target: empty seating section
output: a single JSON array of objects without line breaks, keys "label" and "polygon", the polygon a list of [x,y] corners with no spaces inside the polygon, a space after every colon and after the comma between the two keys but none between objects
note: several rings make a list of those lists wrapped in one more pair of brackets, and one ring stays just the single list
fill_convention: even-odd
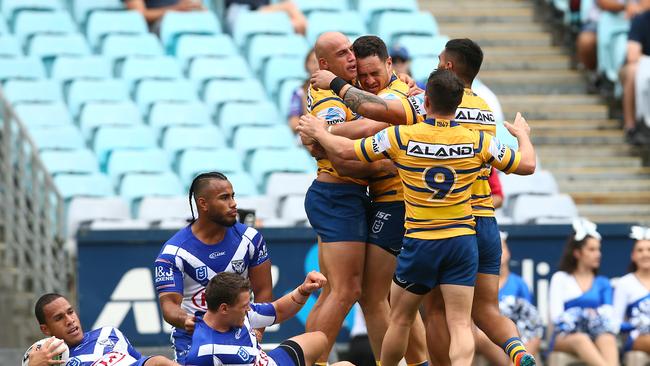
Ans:
[{"label": "empty seating section", "polygon": [[309,25],[306,36],[310,44],[314,44],[319,35],[328,31],[338,31],[346,35],[352,40],[353,40],[360,36],[368,33],[367,29],[364,24],[361,17],[357,11],[345,11],[343,12],[334,13],[328,12],[315,12],[309,15],[308,19]]},{"label": "empty seating section", "polygon": [[161,22],[160,29],[160,37],[163,44],[168,51],[174,50],[176,43],[180,37],[186,34],[212,35],[221,33],[221,26],[216,16],[211,12],[181,12],[171,11],[166,13]]}]

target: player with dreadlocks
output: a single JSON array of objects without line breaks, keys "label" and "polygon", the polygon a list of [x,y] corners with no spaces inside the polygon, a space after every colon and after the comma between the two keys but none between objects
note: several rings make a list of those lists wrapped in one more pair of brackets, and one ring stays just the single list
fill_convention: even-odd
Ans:
[{"label": "player with dreadlocks", "polygon": [[[185,358],[190,348],[196,317],[201,316],[206,312],[205,288],[212,277],[221,272],[233,272],[250,280],[256,303],[272,302],[271,264],[268,258],[266,245],[260,233],[256,230],[237,222],[237,209],[232,185],[224,174],[217,172],[209,172],[198,175],[192,182],[189,192],[189,200],[193,221],[187,226],[180,230],[165,243],[154,263],[155,285],[164,319],[174,327],[171,338],[177,362],[185,365]],[[194,218],[192,198],[196,205],[198,218]]]}]

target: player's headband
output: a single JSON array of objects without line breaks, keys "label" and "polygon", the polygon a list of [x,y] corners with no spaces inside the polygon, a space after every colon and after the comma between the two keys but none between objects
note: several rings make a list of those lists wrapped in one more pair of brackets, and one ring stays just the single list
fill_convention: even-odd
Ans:
[{"label": "player's headband", "polygon": [[650,240],[650,227],[634,226],[632,226],[631,229],[630,238],[637,240]]},{"label": "player's headband", "polygon": [[506,241],[509,235],[507,232],[503,231],[499,231],[500,237],[502,241]]},{"label": "player's headband", "polygon": [[575,232],[574,238],[576,241],[580,241],[584,240],[588,235],[596,239],[600,240],[601,236],[596,229],[597,225],[584,218],[578,218],[573,221],[572,225]]}]

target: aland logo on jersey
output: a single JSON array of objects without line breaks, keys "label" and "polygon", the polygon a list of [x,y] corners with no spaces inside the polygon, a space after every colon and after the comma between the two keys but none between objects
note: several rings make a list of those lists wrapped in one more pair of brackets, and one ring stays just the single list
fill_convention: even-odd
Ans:
[{"label": "aland logo on jersey", "polygon": [[448,145],[432,144],[414,141],[408,141],[407,150],[407,155],[417,157],[435,159],[455,159],[473,157],[474,155],[474,151],[473,144],[460,144]]},{"label": "aland logo on jersey", "polygon": [[495,118],[492,111],[486,110],[482,110],[478,108],[470,108],[458,107],[456,113],[454,120],[457,122],[464,123],[471,123],[492,125],[496,124]]}]

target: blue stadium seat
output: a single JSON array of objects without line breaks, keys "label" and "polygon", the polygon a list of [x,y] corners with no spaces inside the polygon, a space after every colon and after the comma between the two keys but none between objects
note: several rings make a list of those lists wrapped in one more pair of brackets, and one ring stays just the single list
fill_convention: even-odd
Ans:
[{"label": "blue stadium seat", "polygon": [[301,82],[304,82],[308,76],[304,68],[304,57],[300,58],[294,57],[272,57],[265,65],[263,73],[263,81],[266,89],[273,99],[277,99],[278,91],[282,84],[284,82],[288,80],[297,80]]},{"label": "blue stadium seat", "polygon": [[241,80],[251,78],[252,74],[247,65],[246,61],[240,56],[233,56],[225,58],[196,58],[189,64],[187,76],[200,87],[210,80],[219,79],[228,79]]},{"label": "blue stadium seat", "polygon": [[276,107],[273,103],[266,101],[267,102],[249,103],[226,103],[220,110],[218,117],[218,124],[224,132],[229,141],[237,129],[244,126],[268,126],[279,125],[283,123],[279,115]]},{"label": "blue stadium seat", "polygon": [[148,30],[146,22],[142,14],[136,11],[105,11],[99,10],[90,14],[87,21],[86,30],[86,34],[92,47],[99,49],[103,38],[110,34],[116,33],[119,34],[146,34]]},{"label": "blue stadium seat", "polygon": [[0,58],[0,82],[4,83],[5,81],[13,79],[24,79],[33,80],[44,79],[46,76],[45,70],[43,64],[37,58],[26,58],[19,57],[15,58]]},{"label": "blue stadium seat", "polygon": [[149,196],[179,196],[185,193],[182,185],[177,176],[170,172],[159,174],[141,174],[135,173],[127,175],[122,179],[119,190],[120,195],[130,200],[133,214],[137,213],[138,202],[144,197]]},{"label": "blue stadium seat", "polygon": [[56,82],[48,80],[29,81],[25,80],[9,80],[4,85],[4,95],[11,104],[28,103],[48,103],[59,102],[63,100],[60,86]]},{"label": "blue stadium seat", "polygon": [[228,175],[231,173],[242,172],[244,171],[242,158],[240,153],[235,150],[228,148],[218,149],[186,150],[179,155],[177,164],[178,168],[178,173],[183,183],[189,185],[195,176],[202,172],[211,171],[218,171]]},{"label": "blue stadium seat", "polygon": [[147,33],[147,34],[128,35],[122,34],[111,34],[106,36],[102,44],[100,53],[113,61],[121,61],[124,57],[135,56],[152,57],[164,55],[162,46],[159,40],[155,35]]},{"label": "blue stadium seat", "polygon": [[90,49],[84,37],[79,33],[73,34],[39,34],[32,37],[27,46],[27,53],[31,56],[38,57],[49,63],[54,59],[61,56],[87,56],[91,54]]},{"label": "blue stadium seat", "polygon": [[149,127],[141,125],[134,125],[130,126],[103,126],[97,129],[93,143],[93,149],[97,155],[101,166],[104,171],[108,160],[111,153],[116,150],[139,150],[156,148],[157,144],[154,134]]},{"label": "blue stadium seat", "polygon": [[86,140],[92,141],[97,128],[105,126],[125,126],[138,125],[143,123],[139,110],[132,101],[128,101],[101,103],[90,103],[83,108],[78,118],[79,123],[79,127]]},{"label": "blue stadium seat", "polygon": [[269,100],[262,86],[258,80],[252,79],[248,80],[213,80],[208,82],[203,90],[203,99],[209,109],[217,114],[222,104],[229,102],[259,102]]},{"label": "blue stadium seat", "polygon": [[228,174],[228,180],[230,181],[237,196],[237,197],[241,197],[258,196],[259,192],[256,185],[254,180],[248,173],[244,172],[237,172]]},{"label": "blue stadium seat", "polygon": [[78,31],[76,26],[70,15],[67,11],[55,11],[51,12],[35,11],[21,11],[16,17],[14,24],[14,33],[24,45],[28,39],[34,35],[43,33],[54,34],[66,34],[75,33]]},{"label": "blue stadium seat", "polygon": [[174,54],[182,65],[187,65],[193,59],[201,57],[221,57],[238,56],[239,52],[233,42],[231,37],[226,34],[218,34],[214,35],[185,35],[178,40]]},{"label": "blue stadium seat", "polygon": [[294,31],[289,18],[287,14],[283,12],[263,12],[251,11],[249,12],[243,12],[238,15],[236,22],[233,27],[233,38],[235,42],[242,50],[246,50],[251,38],[258,34],[293,34]]},{"label": "blue stadium seat", "polygon": [[[13,36],[8,34],[4,34],[1,30],[2,26],[0,26],[0,58],[10,57],[15,58],[24,56],[23,55],[22,49],[17,39]],[[0,24],[4,23],[0,18]]]},{"label": "blue stadium seat", "polygon": [[56,102],[58,103],[20,104],[14,108],[18,116],[28,129],[44,127],[55,127],[69,125],[73,123],[66,106],[63,102]]},{"label": "blue stadium seat", "polygon": [[280,85],[279,89],[277,93],[277,102],[281,116],[285,117],[288,116],[291,99],[295,89],[299,87],[302,88],[304,82],[298,80],[288,79]]},{"label": "blue stadium seat", "polygon": [[50,150],[76,150],[86,148],[83,138],[79,130],[73,125],[61,125],[63,126],[34,128],[30,129],[30,134],[32,139],[39,151]]},{"label": "blue stadium seat", "polygon": [[91,1],[85,0],[71,0],[71,6],[75,20],[83,26],[86,22],[88,17],[92,12],[100,10],[119,10],[124,9],[124,3],[120,0],[95,0]]},{"label": "blue stadium seat", "polygon": [[[248,157],[251,151],[264,148],[271,149],[282,149],[294,147],[296,145],[295,138],[288,126],[284,125],[276,125],[272,126],[242,126],[235,131],[233,138],[233,147],[244,154]],[[247,163],[250,160],[246,159]]]},{"label": "blue stadium seat", "polygon": [[449,40],[449,37],[441,35],[431,37],[429,36],[415,36],[407,35],[398,38],[396,44],[407,49],[411,58],[425,56],[432,57],[436,57],[443,51],[446,44]]},{"label": "blue stadium seat", "polygon": [[120,80],[110,80],[77,80],[72,82],[67,92],[67,100],[69,108],[73,116],[77,117],[86,103],[93,102],[120,102],[130,100],[127,86]]},{"label": "blue stadium seat", "polygon": [[343,12],[335,13],[318,12],[312,13],[308,18],[309,25],[306,34],[307,39],[310,44],[314,44],[320,34],[329,31],[338,31],[349,37],[351,41],[360,36],[368,33],[367,29],[359,13],[355,11],[347,11]]},{"label": "blue stadium seat", "polygon": [[423,56],[421,57],[417,57],[412,59],[410,68],[412,77],[417,81],[426,81],[433,70],[437,68],[439,61],[437,56]]},{"label": "blue stadium seat", "polygon": [[107,165],[107,173],[116,187],[119,186],[121,180],[129,174],[136,173],[165,173],[171,171],[170,163],[167,156],[164,151],[155,148],[144,150],[118,150],[111,153]]},{"label": "blue stadium seat", "polygon": [[174,58],[169,56],[158,56],[156,57],[127,57],[124,61],[116,74],[120,78],[128,83],[132,87],[138,82],[145,79],[172,80],[181,79],[182,75],[180,66]]},{"label": "blue stadium seat", "polygon": [[169,11],[165,13],[160,25],[160,37],[162,42],[168,53],[172,53],[176,48],[176,43],[179,37],[185,34],[190,34],[211,35],[221,33],[221,26],[217,18],[213,12],[205,11],[185,12]]},{"label": "blue stadium seat", "polygon": [[185,80],[144,80],[138,84],[135,93],[135,99],[143,115],[148,113],[153,104],[157,102],[193,102],[198,100],[196,92],[191,83]]},{"label": "blue stadium seat", "polygon": [[402,0],[398,1],[388,0],[359,0],[358,5],[358,10],[361,14],[364,20],[369,27],[371,27],[380,15],[386,12],[414,12],[418,11],[418,7],[417,0]]},{"label": "blue stadium seat", "polygon": [[58,0],[3,0],[0,4],[2,15],[3,13],[4,18],[12,22],[19,12],[32,10],[33,11],[54,11],[62,9],[62,3]]},{"label": "blue stadium seat", "polygon": [[158,132],[158,136],[165,128],[173,126],[198,126],[211,124],[210,115],[205,105],[198,101],[193,102],[184,102],[180,103],[174,102],[158,102],[151,108],[148,119],[148,124]]},{"label": "blue stadium seat", "polygon": [[209,125],[203,126],[175,126],[167,128],[162,137],[162,146],[165,151],[168,152],[175,162],[179,153],[185,150],[194,149],[210,149],[226,147],[226,142],[224,136],[217,127]]},{"label": "blue stadium seat", "polygon": [[62,196],[66,201],[73,197],[85,196],[98,197],[114,196],[114,192],[109,179],[106,175],[99,173],[94,174],[59,174],[54,178],[54,182]]},{"label": "blue stadium seat", "polygon": [[110,64],[107,59],[99,56],[75,57],[62,56],[53,61],[50,73],[52,79],[68,82],[77,79],[108,79],[112,78],[112,69]]},{"label": "blue stadium seat", "polygon": [[425,12],[403,13],[391,13],[393,12],[380,15],[377,21],[376,34],[388,44],[392,44],[397,41],[401,36],[408,35],[433,36],[439,34],[438,25],[431,13]]},{"label": "blue stadium seat", "polygon": [[275,56],[293,56],[304,60],[309,48],[305,38],[297,34],[289,35],[260,35],[251,40],[247,57],[253,71],[259,74],[267,60]]},{"label": "blue stadium seat", "polygon": [[55,176],[59,174],[89,174],[98,173],[99,171],[96,157],[89,149],[80,149],[76,150],[57,151],[53,150],[40,152],[40,157],[50,175]]},{"label": "blue stadium seat", "polygon": [[348,4],[348,0],[330,0],[326,1],[318,0],[294,0],[299,9],[306,15],[316,11],[325,12],[339,12],[349,10]]},{"label": "blue stadium seat", "polygon": [[6,35],[10,33],[4,20],[1,16],[0,18],[0,35]]},{"label": "blue stadium seat", "polygon": [[257,149],[251,154],[249,165],[249,171],[257,183],[262,192],[266,191],[266,182],[271,173],[280,172],[305,173],[309,173],[313,171],[313,159],[308,155],[304,149],[294,148],[286,149]]},{"label": "blue stadium seat", "polygon": [[626,52],[627,35],[630,25],[629,20],[625,18],[623,13],[618,14],[614,14],[610,12],[601,12],[597,25],[597,48],[598,72],[605,75],[608,80],[615,82],[618,80],[618,73],[625,60]]}]

